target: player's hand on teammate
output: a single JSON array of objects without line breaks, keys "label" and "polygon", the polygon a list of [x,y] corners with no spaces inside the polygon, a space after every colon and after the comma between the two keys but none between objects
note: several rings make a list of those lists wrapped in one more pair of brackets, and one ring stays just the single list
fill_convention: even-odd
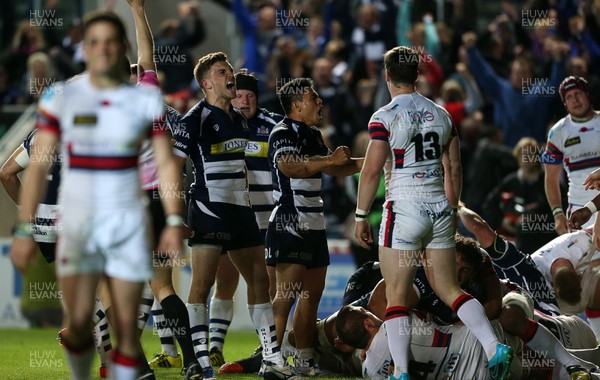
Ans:
[{"label": "player's hand on teammate", "polygon": [[26,269],[29,263],[34,263],[36,259],[35,253],[36,249],[36,242],[31,238],[29,239],[14,237],[10,252],[10,256],[13,263],[16,268],[19,272],[24,272]]},{"label": "player's hand on teammate", "polygon": [[568,223],[569,228],[574,229],[579,229],[591,218],[592,214],[590,210],[586,207],[584,207],[574,211],[569,218]]},{"label": "player's hand on teammate", "polygon": [[339,146],[330,156],[331,160],[331,164],[334,166],[341,166],[345,165],[351,161],[351,157],[350,150],[348,147],[344,146]]},{"label": "player's hand on teammate", "polygon": [[588,175],[584,182],[584,186],[585,190],[600,190],[600,169],[596,169]]},{"label": "player's hand on teammate", "polygon": [[555,230],[558,235],[562,235],[569,232],[568,227],[568,222],[566,216],[563,214],[559,215],[557,215],[554,220],[555,224]]},{"label": "player's hand on teammate", "polygon": [[362,221],[355,221],[355,240],[358,245],[364,248],[369,250],[371,249],[370,244],[372,244],[373,240],[370,226],[367,220]]}]

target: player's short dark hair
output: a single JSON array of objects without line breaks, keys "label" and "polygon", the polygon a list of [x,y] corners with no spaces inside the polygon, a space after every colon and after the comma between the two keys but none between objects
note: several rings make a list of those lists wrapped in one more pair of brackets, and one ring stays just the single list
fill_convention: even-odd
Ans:
[{"label": "player's short dark hair", "polygon": [[483,255],[480,248],[478,244],[474,239],[458,234],[455,235],[456,245],[456,251],[462,256],[463,260],[473,266],[473,270],[476,271],[480,268],[483,262]]},{"label": "player's short dark hair", "polygon": [[315,82],[309,78],[296,78],[284,84],[277,92],[278,97],[283,109],[286,114],[289,114],[292,110],[292,105],[294,101],[301,101],[304,94],[308,92],[312,88],[314,91],[314,86]]},{"label": "player's short dark hair", "polygon": [[218,52],[214,53],[210,53],[200,58],[193,71],[195,79],[200,87],[203,88],[201,82],[214,64],[218,62],[228,62],[228,58],[226,54],[222,52]]},{"label": "player's short dark hair", "polygon": [[115,13],[111,11],[93,11],[86,15],[84,19],[83,30],[84,39],[90,27],[95,24],[101,22],[105,22],[113,25],[117,31],[120,42],[121,40],[125,45],[129,45],[125,26],[121,18]]},{"label": "player's short dark hair", "polygon": [[406,46],[398,46],[384,53],[384,67],[389,76],[392,83],[396,85],[403,84],[413,86],[418,77],[418,70],[420,58],[418,52]]},{"label": "player's short dark hair", "polygon": [[364,322],[368,317],[367,313],[362,313],[357,310],[350,307],[352,305],[345,305],[339,311],[336,318],[335,328],[339,338],[345,343],[352,347],[359,349],[365,349],[370,339],[370,334],[364,326]]},{"label": "player's short dark hair", "polygon": [[571,305],[577,305],[581,300],[581,296],[582,290],[580,280],[575,270],[569,269],[560,269],[553,277],[553,283],[557,297]]}]

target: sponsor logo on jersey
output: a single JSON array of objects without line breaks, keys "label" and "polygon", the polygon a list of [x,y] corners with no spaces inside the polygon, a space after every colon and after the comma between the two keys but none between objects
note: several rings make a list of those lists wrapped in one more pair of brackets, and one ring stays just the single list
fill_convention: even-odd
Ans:
[{"label": "sponsor logo on jersey", "polygon": [[267,157],[268,153],[268,143],[266,142],[249,141],[245,151],[246,156],[261,157]]},{"label": "sponsor logo on jersey", "polygon": [[581,139],[578,135],[577,137],[570,138],[565,141],[565,147],[571,146],[574,145],[581,143]]},{"label": "sponsor logo on jersey", "polygon": [[81,125],[85,125],[89,126],[98,124],[97,123],[97,115],[75,115],[73,120],[73,124],[76,126]]},{"label": "sponsor logo on jersey", "polygon": [[418,111],[408,111],[408,114],[412,122],[415,123],[432,122],[434,119],[434,115],[430,111],[420,110]]},{"label": "sponsor logo on jersey", "polygon": [[248,144],[248,139],[231,139],[226,141],[214,144],[211,145],[211,154],[236,153],[240,152],[244,152]]},{"label": "sponsor logo on jersey", "polygon": [[426,178],[431,178],[440,177],[443,175],[443,171],[440,169],[427,169],[429,170],[416,172],[412,174],[412,178],[419,178],[417,179]]}]

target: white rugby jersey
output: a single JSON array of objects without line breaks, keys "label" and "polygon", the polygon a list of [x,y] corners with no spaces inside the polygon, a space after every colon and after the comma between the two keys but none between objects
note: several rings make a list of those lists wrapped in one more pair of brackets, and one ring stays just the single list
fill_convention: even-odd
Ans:
[{"label": "white rugby jersey", "polygon": [[369,131],[371,139],[387,141],[390,147],[390,153],[392,160],[391,172],[389,176],[386,199],[391,200],[407,200],[432,203],[440,202],[446,199],[444,188],[444,176],[442,164],[442,154],[445,147],[456,134],[451,118],[447,111],[422,95],[415,92],[410,94],[399,95],[393,98],[391,102],[374,113],[369,122]]},{"label": "white rugby jersey", "polygon": [[592,241],[592,235],[585,230],[577,231],[561,235],[551,241],[532,254],[531,257],[535,263],[537,268],[541,272],[548,283],[552,284],[551,268],[553,263],[559,259],[568,259],[578,273],[583,273],[589,266],[590,261],[598,256],[594,248]]},{"label": "white rugby jersey", "polygon": [[63,210],[119,210],[143,207],[138,169],[138,158],[142,142],[150,136],[165,133],[164,129],[152,127],[154,121],[162,117],[164,107],[159,90],[125,84],[109,89],[100,89],[92,86],[88,75],[66,83],[58,82],[40,99],[37,125],[39,129],[48,130],[60,136],[62,153],[64,157],[58,203],[63,205]]},{"label": "white rugby jersey", "polygon": [[[412,334],[410,352],[409,370],[413,373],[418,374],[418,378],[430,380],[465,379],[474,379],[483,380],[490,379],[490,375],[487,365],[487,357],[481,345],[466,326],[439,326],[430,322],[424,322],[412,313],[411,322]],[[366,358],[363,364],[363,377],[371,379],[384,379],[389,376],[391,358],[385,330],[382,326],[371,342],[370,346],[366,353]],[[522,351],[522,342],[517,338],[505,335],[498,321],[490,321],[498,339],[509,345],[517,352]],[[516,375],[519,370],[518,361],[515,357],[509,373]]]},{"label": "white rugby jersey", "polygon": [[557,122],[549,132],[546,150],[543,155],[542,160],[543,164],[562,164],[567,172],[569,182],[568,193],[568,203],[576,207],[570,211],[581,207],[595,196],[598,192],[584,190],[583,184],[588,174],[600,167],[600,114],[596,111],[591,119],[583,122],[573,121],[569,115]]}]

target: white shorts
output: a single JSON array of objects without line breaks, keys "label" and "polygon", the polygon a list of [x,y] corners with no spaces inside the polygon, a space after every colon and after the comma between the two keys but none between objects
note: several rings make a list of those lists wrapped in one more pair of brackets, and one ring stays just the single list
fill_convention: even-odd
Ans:
[{"label": "white shorts", "polygon": [[64,211],[61,217],[61,227],[57,244],[57,258],[56,263],[57,273],[59,277],[81,274],[93,273],[104,274],[109,277],[134,282],[145,282],[153,277],[150,243],[149,222],[145,209],[133,209],[124,211],[110,211],[90,213],[78,212],[74,210]]},{"label": "white shorts", "polygon": [[400,250],[418,250],[423,248],[442,249],[455,247],[455,234],[454,213],[447,200],[436,203],[425,203],[402,200],[398,201],[391,201],[387,200],[384,205],[381,225],[379,233],[379,246]]}]

